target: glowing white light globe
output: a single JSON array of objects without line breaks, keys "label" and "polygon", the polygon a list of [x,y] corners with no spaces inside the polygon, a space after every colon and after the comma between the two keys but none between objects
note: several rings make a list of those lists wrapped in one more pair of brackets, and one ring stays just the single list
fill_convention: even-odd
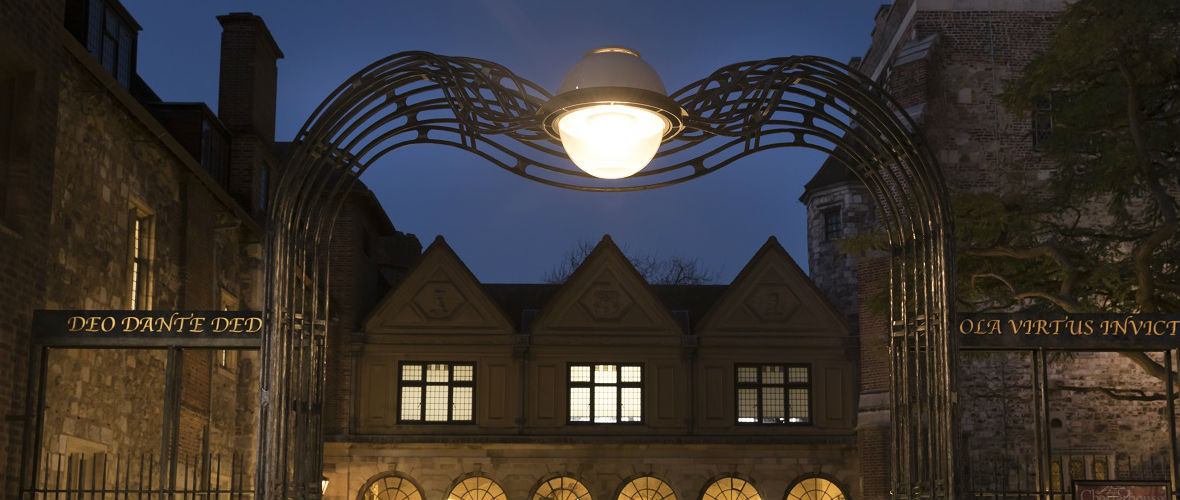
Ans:
[{"label": "glowing white light globe", "polygon": [[600,104],[571,111],[558,119],[557,124],[561,142],[567,154],[577,167],[589,174],[602,179],[618,179],[628,177],[643,169],[654,157],[668,128],[666,121],[654,112],[625,104]]},{"label": "glowing white light globe", "polygon": [[553,102],[560,102],[559,111],[551,115],[554,119],[546,125],[549,133],[559,139],[567,154],[577,167],[589,174],[602,179],[620,179],[639,172],[653,159],[660,145],[674,127],[671,121],[655,109],[664,110],[669,102],[664,85],[655,70],[633,50],[620,47],[603,47],[589,52],[567,74]]}]

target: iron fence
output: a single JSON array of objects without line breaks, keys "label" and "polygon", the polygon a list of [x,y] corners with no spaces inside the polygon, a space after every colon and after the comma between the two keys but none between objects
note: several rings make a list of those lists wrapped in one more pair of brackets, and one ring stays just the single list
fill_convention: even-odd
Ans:
[{"label": "iron fence", "polygon": [[1072,486],[1074,481],[1099,480],[1168,481],[1170,461],[1166,452],[1140,454],[1122,453],[1107,454],[1081,453],[1076,454],[1054,453],[1051,457],[1047,492],[1040,487],[1036,474],[1036,456],[999,456],[969,460],[967,466],[968,487],[971,493],[970,498],[978,500],[1009,500],[1026,499],[1049,500],[1075,500]]},{"label": "iron fence", "polygon": [[53,500],[93,499],[112,500],[135,499],[210,500],[233,500],[253,498],[253,471],[245,453],[180,455],[175,461],[163,460],[152,454],[70,453],[46,453],[41,456],[37,475],[22,496],[26,498]]}]

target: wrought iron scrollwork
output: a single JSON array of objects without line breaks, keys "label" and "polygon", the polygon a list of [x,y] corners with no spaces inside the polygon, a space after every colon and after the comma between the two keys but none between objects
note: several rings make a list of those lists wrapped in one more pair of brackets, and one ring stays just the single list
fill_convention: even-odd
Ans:
[{"label": "wrought iron scrollwork", "polygon": [[270,194],[268,218],[267,330],[264,338],[258,492],[263,497],[311,496],[319,476],[325,347],[322,330],[327,317],[327,238],[345,195],[362,173],[391,151],[413,144],[438,144],[461,148],[521,177],[559,187],[591,191],[629,191],[657,188],[704,176],[755,152],[782,147],[800,147],[822,151],[839,160],[864,182],[876,201],[892,247],[890,352],[892,363],[893,489],[895,496],[912,498],[957,497],[954,404],[954,352],[950,335],[950,219],[943,179],[930,155],[914,135],[913,122],[877,83],[840,63],[820,57],[787,57],[731,64],[669,95],[683,110],[684,131],[662,147],[652,165],[629,179],[603,182],[575,168],[558,144],[542,130],[541,107],[553,97],[545,89],[490,61],[406,51],[377,61],[342,84],[316,109],[303,126]]}]

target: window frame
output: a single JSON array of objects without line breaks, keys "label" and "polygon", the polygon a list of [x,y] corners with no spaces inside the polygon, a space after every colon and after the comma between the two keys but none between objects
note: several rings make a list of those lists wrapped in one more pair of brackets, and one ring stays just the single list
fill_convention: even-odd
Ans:
[{"label": "window frame", "polygon": [[[735,363],[733,370],[733,391],[734,421],[736,425],[745,426],[808,426],[813,425],[814,419],[813,378],[811,363]],[[783,391],[783,422],[763,422],[763,404],[762,387],[781,387]],[[790,405],[790,389],[807,389],[807,420],[802,422],[791,422]],[[757,414],[755,422],[741,422],[739,393],[739,389],[756,389]],[[762,369],[766,366],[777,366],[783,369],[783,384],[763,384],[762,379]],[[789,368],[803,368],[807,370],[807,383],[797,382],[793,383],[789,381]],[[738,375],[739,369],[754,367],[757,375],[757,382],[740,382]]]},{"label": "window frame", "polygon": [[[565,371],[566,387],[565,391],[566,399],[566,424],[573,425],[646,425],[646,386],[647,378],[644,362],[630,362],[578,361],[576,362],[567,362]],[[594,387],[599,386],[614,386],[616,390],[616,422],[595,422]],[[571,390],[576,387],[585,387],[590,388],[590,396],[589,400],[590,412],[589,421],[573,421],[571,413]],[[623,400],[621,392],[621,388],[640,388],[640,416],[638,421],[622,421],[623,414],[622,410]],[[619,375],[614,384],[600,384],[595,382],[593,377],[595,365],[614,365]],[[571,380],[571,368],[576,366],[586,366],[590,368],[591,378],[589,382],[575,382]],[[622,367],[638,367],[640,371],[640,382],[621,382]]]},{"label": "window frame", "polygon": [[[828,242],[843,238],[844,228],[841,206],[833,206],[822,209],[821,213],[824,241]],[[835,220],[835,236],[833,236],[832,225],[830,221]]]},{"label": "window frame", "polygon": [[152,310],[153,296],[156,230],[155,214],[136,203],[132,203],[128,211],[129,216],[127,237],[128,237],[127,301],[130,310]]},{"label": "window frame", "polygon": [[[105,0],[86,0],[84,24],[86,31],[85,44],[87,51],[91,53],[103,68],[124,88],[130,88],[131,81],[136,73],[137,45],[139,26],[130,16],[123,7],[116,2]],[[114,49],[108,56],[107,47]]]},{"label": "window frame", "polygon": [[1032,145],[1035,149],[1043,149],[1052,132],[1054,124],[1054,113],[1055,109],[1054,102],[1055,92],[1050,92],[1047,96],[1035,98],[1031,113],[1030,130]]},{"label": "window frame", "polygon": [[[476,394],[477,362],[473,361],[422,361],[404,360],[399,361],[396,374],[397,382],[396,386],[397,402],[396,406],[397,424],[402,425],[472,425],[477,423],[477,398]],[[426,389],[431,385],[448,387],[447,414],[447,419],[439,421],[426,420]],[[419,420],[408,420],[403,418],[403,389],[407,386],[421,388],[420,395],[422,403]],[[471,420],[454,420],[454,387],[471,387]],[[440,364],[448,366],[448,381],[444,383],[428,383],[426,379],[427,365]],[[403,381],[403,366],[416,365],[422,367],[422,381]],[[472,376],[470,381],[454,381],[454,370],[456,366],[470,366],[472,370]]]}]

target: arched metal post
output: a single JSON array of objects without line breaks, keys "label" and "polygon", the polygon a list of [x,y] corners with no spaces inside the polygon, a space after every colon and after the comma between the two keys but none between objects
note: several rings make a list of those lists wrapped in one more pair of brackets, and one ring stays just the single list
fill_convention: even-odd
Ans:
[{"label": "arched metal post", "polygon": [[890,244],[892,475],[894,498],[951,498],[963,495],[958,473],[955,348],[949,322],[953,319],[951,221],[945,184],[934,160],[916,136],[912,121],[878,84],[841,63],[820,57],[796,56],[728,65],[670,95],[684,110],[685,130],[658,154],[655,165],[626,180],[604,185],[572,167],[559,146],[541,130],[541,106],[552,97],[542,88],[489,61],[406,51],[377,61],[347,80],[321,104],[302,128],[270,194],[267,218],[265,323],[262,350],[256,495],[260,498],[318,498],[323,435],[322,416],[328,306],[328,240],[343,199],[360,175],[388,152],[415,143],[441,144],[461,148],[521,177],[558,187],[590,191],[633,191],[670,185],[700,177],[756,152],[787,146],[820,150],[838,159],[865,183],[877,203]]}]

